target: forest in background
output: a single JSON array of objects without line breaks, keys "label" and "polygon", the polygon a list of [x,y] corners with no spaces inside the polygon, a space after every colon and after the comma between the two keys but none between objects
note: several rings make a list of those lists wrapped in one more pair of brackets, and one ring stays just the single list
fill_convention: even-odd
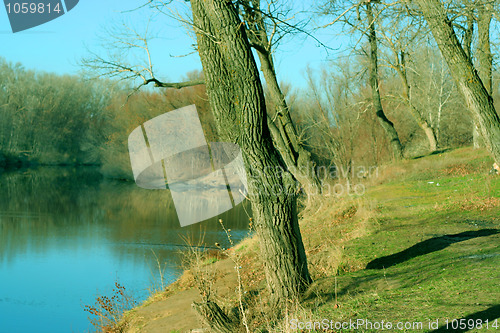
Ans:
[{"label": "forest in background", "polygon": [[[100,165],[102,173],[107,177],[132,180],[128,155],[127,140],[129,132],[144,122],[160,114],[191,104],[197,107],[208,142],[217,141],[216,127],[209,106],[204,85],[175,89],[145,89],[136,91],[122,81],[104,80],[89,80],[82,76],[58,75],[25,69],[21,64],[11,64],[0,58],[0,166],[5,168],[35,165]],[[355,164],[377,166],[392,159],[388,140],[372,111],[368,113],[371,103],[371,94],[367,76],[367,58],[361,55],[352,55],[330,63],[319,70],[308,69],[304,75],[308,88],[295,88],[293,83],[281,83],[292,117],[302,143],[312,154],[317,165],[328,167],[335,166],[347,170]],[[409,81],[413,88],[412,102],[435,132],[439,149],[467,146],[473,144],[473,126],[472,117],[454,83],[447,66],[436,47],[428,43],[419,45],[411,59]],[[404,156],[408,158],[426,154],[430,148],[424,132],[418,125],[405,102],[401,82],[397,72],[389,66],[380,66],[380,90],[385,113],[393,122],[404,148]],[[499,101],[497,71],[493,72],[493,96],[495,101]],[[186,73],[186,79],[193,80],[203,78],[202,72]],[[381,55],[389,59],[390,49],[386,49]],[[269,108],[273,107],[271,99],[265,98]]]}]

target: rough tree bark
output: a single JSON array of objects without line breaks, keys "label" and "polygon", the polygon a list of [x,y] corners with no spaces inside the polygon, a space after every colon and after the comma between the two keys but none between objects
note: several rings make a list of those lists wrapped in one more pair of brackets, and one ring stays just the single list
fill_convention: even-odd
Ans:
[{"label": "rough tree bark", "polygon": [[271,99],[275,106],[275,110],[267,110],[269,115],[268,121],[274,144],[282,156],[289,170],[300,183],[307,194],[310,195],[321,192],[321,183],[315,171],[315,164],[311,158],[311,153],[301,144],[295,127],[291,118],[285,96],[282,91],[278,82],[272,54],[272,44],[267,33],[263,15],[260,9],[260,0],[246,0],[241,2],[243,5],[243,17],[245,21],[247,29],[247,34],[252,47],[256,50],[261,66],[261,70],[268,87]]},{"label": "rough tree bark", "polygon": [[375,24],[372,9],[371,2],[367,0],[366,5],[367,18],[369,26],[368,31],[368,36],[370,47],[370,54],[369,58],[370,64],[370,83],[372,94],[372,102],[377,118],[379,121],[389,139],[394,159],[399,161],[403,156],[403,149],[398,135],[393,123],[387,118],[383,110],[381,100],[379,87],[378,66],[378,59],[377,38],[375,28]]},{"label": "rough tree bark", "polygon": [[239,323],[230,318],[219,306],[218,304],[212,301],[208,300],[208,301],[198,303],[196,302],[192,303],[192,308],[198,313],[202,320],[206,322],[210,326],[212,330],[218,333],[231,333],[238,332],[240,327]]},{"label": "rough tree bark", "polygon": [[478,72],[482,82],[489,94],[491,95],[492,91],[492,57],[490,41],[490,28],[492,17],[492,12],[488,5],[480,4],[478,10],[477,18],[478,34],[477,58],[479,65]]},{"label": "rough tree bark", "polygon": [[304,248],[299,228],[296,207],[296,183],[291,174],[285,170],[285,165],[273,146],[266,120],[266,106],[258,71],[244,27],[232,2],[223,0],[191,0],[194,26],[197,38],[199,53],[204,71],[207,93],[222,141],[237,143],[241,148],[248,179],[249,195],[252,205],[254,223],[260,242],[261,253],[264,264],[268,287],[271,293],[272,302],[278,306],[291,299],[297,299],[311,282]]},{"label": "rough tree bark", "polygon": [[[474,24],[475,20],[474,15],[474,8],[466,8],[467,12],[467,18],[465,30],[463,40],[463,48],[466,55],[470,63],[473,64],[472,47],[472,42],[474,31]],[[478,122],[473,118],[473,128],[472,132],[473,142],[473,148],[481,148],[482,142]]]},{"label": "rough tree bark", "polygon": [[[478,45],[476,50],[478,63],[478,73],[486,89],[491,96],[492,94],[492,58],[490,42],[490,25],[492,17],[491,9],[486,4],[479,2],[477,17],[478,35]],[[480,136],[479,125],[475,121],[473,131],[473,144],[476,149],[484,145]]]},{"label": "rough tree bark", "polygon": [[474,16],[473,9],[468,7],[467,12],[467,20],[463,40],[463,45],[464,53],[465,51],[467,57],[471,63],[473,62],[472,57],[472,40],[474,32]]},{"label": "rough tree bark", "polygon": [[491,154],[496,163],[500,163],[500,118],[495,109],[492,98],[483,84],[477,72],[469,60],[460,43],[456,35],[451,22],[442,3],[438,0],[414,0],[419,6],[448,65],[451,73],[465,99],[468,106],[479,125],[486,147]]}]

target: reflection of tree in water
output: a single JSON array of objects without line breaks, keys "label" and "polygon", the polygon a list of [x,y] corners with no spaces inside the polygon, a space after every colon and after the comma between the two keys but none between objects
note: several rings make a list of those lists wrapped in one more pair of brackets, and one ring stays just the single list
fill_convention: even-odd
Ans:
[{"label": "reflection of tree in water", "polygon": [[90,246],[100,242],[113,244],[112,249],[120,256],[133,256],[137,260],[144,260],[144,254],[152,249],[162,257],[176,255],[180,247],[185,245],[183,237],[188,237],[196,243],[203,237],[208,247],[216,242],[226,245],[218,219],[222,217],[227,227],[233,228],[234,238],[238,239],[246,235],[248,219],[245,210],[250,213],[250,209],[241,205],[219,216],[201,223],[182,228],[181,229],[169,191],[140,189],[132,183],[103,179],[95,168],[54,168],[44,167],[37,170],[31,170],[2,174],[0,178],[0,252],[3,258],[8,259],[29,250],[41,252],[62,241],[71,242],[76,246]]}]

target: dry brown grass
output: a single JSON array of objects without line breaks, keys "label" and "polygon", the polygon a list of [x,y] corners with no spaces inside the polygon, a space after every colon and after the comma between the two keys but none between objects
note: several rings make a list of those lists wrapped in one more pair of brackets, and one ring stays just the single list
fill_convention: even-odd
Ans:
[{"label": "dry brown grass", "polygon": [[354,271],[363,267],[355,260],[344,255],[345,243],[351,240],[367,234],[375,223],[372,204],[362,198],[353,199],[348,197],[339,198],[329,197],[311,201],[301,214],[301,228],[311,273],[314,279],[337,274],[342,271]]},{"label": "dry brown grass", "polygon": [[464,163],[462,163],[455,165],[451,165],[444,168],[443,173],[443,174],[447,175],[458,176],[465,176],[470,174],[476,171],[475,169],[468,164]]},{"label": "dry brown grass", "polygon": [[490,197],[482,198],[476,197],[472,197],[467,199],[462,200],[459,204],[459,208],[464,211],[483,211],[492,209],[500,206],[500,199],[495,197]]}]

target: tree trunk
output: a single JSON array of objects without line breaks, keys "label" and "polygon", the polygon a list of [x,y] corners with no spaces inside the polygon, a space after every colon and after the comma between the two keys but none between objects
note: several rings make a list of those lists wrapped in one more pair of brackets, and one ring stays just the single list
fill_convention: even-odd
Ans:
[{"label": "tree trunk", "polygon": [[479,127],[479,123],[477,120],[473,119],[473,130],[472,134],[473,140],[473,147],[474,149],[478,149],[482,147],[483,145],[483,141],[481,136]]},{"label": "tree trunk", "polygon": [[409,108],[409,110],[419,126],[424,132],[428,140],[431,153],[437,150],[437,136],[435,132],[432,127],[429,123],[421,114],[414,105],[412,101],[411,92],[411,87],[408,81],[406,66],[406,62],[404,52],[401,52],[401,56],[398,59],[398,63],[396,69],[401,79],[403,86],[403,96]]},{"label": "tree trunk", "polygon": [[486,147],[491,154],[497,164],[500,163],[500,118],[495,109],[492,98],[483,84],[478,74],[470,62],[461,46],[443,5],[439,0],[416,0],[422,11],[428,23],[434,37],[444,57],[448,64],[451,73],[464,97],[464,98],[476,121],[478,121],[481,133],[483,137]]},{"label": "tree trunk", "polygon": [[466,55],[468,59],[471,63],[473,63],[472,58],[472,41],[474,30],[474,20],[473,9],[467,9],[467,27],[466,25],[463,41],[463,48]]},{"label": "tree trunk", "polygon": [[[492,17],[492,11],[484,4],[480,4],[478,8],[478,16],[477,20],[478,30],[478,45],[477,49],[478,67],[478,73],[486,89],[491,97],[492,91],[492,58],[490,42],[490,25]],[[480,135],[479,126],[477,122],[474,122],[473,135],[473,144],[474,148],[478,148],[484,145],[483,141]]]},{"label": "tree trunk", "polygon": [[[305,149],[299,141],[295,127],[292,121],[286,99],[279,86],[270,53],[264,54],[257,51],[261,64],[261,68],[273,101],[276,106],[276,116],[280,130],[281,140],[277,139],[272,141],[277,145],[282,144],[278,150],[286,151],[293,159],[286,163],[289,170],[300,183],[308,196],[321,192],[321,183],[315,171],[315,163],[312,161],[310,152]],[[271,112],[270,117],[275,118]]]},{"label": "tree trunk", "polygon": [[478,18],[477,22],[478,26],[478,43],[477,54],[479,66],[478,73],[484,86],[490,95],[492,94],[492,57],[490,41],[490,26],[492,18],[492,14],[491,10],[487,5],[481,4],[478,9]]},{"label": "tree trunk", "polygon": [[[474,16],[473,9],[468,9],[467,16],[467,25],[464,36],[463,43],[463,48],[469,62],[473,65],[472,48],[472,41],[474,29]],[[473,142],[473,147],[476,149],[482,147],[482,141],[480,133],[478,121],[473,118],[473,128],[472,132]]]},{"label": "tree trunk", "polygon": [[434,131],[429,125],[426,121],[423,123],[418,125],[423,129],[423,130],[427,138],[428,139],[430,152],[432,153],[436,151],[438,147],[437,142],[436,136]]},{"label": "tree trunk", "polygon": [[399,161],[403,156],[402,151],[403,151],[401,143],[394,125],[386,116],[383,110],[380,94],[378,72],[378,60],[377,39],[375,29],[375,24],[372,11],[371,3],[367,1],[366,6],[367,16],[369,27],[368,35],[370,47],[370,83],[372,94],[372,101],[375,112],[379,122],[383,128],[390,142],[394,159]]},{"label": "tree trunk", "polygon": [[296,183],[291,174],[285,170],[285,166],[273,146],[266,120],[266,107],[258,70],[242,23],[232,2],[221,0],[191,0],[194,25],[198,43],[198,49],[204,71],[208,97],[215,117],[221,140],[236,143],[241,147],[247,173],[249,195],[252,205],[255,226],[260,242],[260,248],[265,267],[267,281],[273,304],[282,305],[290,299],[295,300],[311,282],[304,248],[299,228],[296,207]]},{"label": "tree trunk", "polygon": [[250,40],[259,58],[263,75],[268,87],[271,99],[275,106],[275,111],[267,110],[269,116],[268,123],[276,118],[276,124],[270,125],[276,127],[277,131],[271,131],[273,138],[273,142],[283,158],[289,170],[300,183],[308,196],[321,192],[321,183],[317,175],[315,168],[315,164],[311,158],[311,154],[301,143],[290,115],[289,108],[287,104],[286,99],[279,85],[271,51],[272,47],[267,34],[266,27],[262,14],[259,7],[259,2],[246,0],[244,3],[244,17],[247,27]]},{"label": "tree trunk", "polygon": [[234,322],[218,305],[218,304],[212,301],[205,301],[207,302],[197,303],[196,302],[192,304],[193,309],[198,313],[201,318],[202,322],[209,326],[212,330],[218,333],[234,333],[239,331],[239,324]]}]

